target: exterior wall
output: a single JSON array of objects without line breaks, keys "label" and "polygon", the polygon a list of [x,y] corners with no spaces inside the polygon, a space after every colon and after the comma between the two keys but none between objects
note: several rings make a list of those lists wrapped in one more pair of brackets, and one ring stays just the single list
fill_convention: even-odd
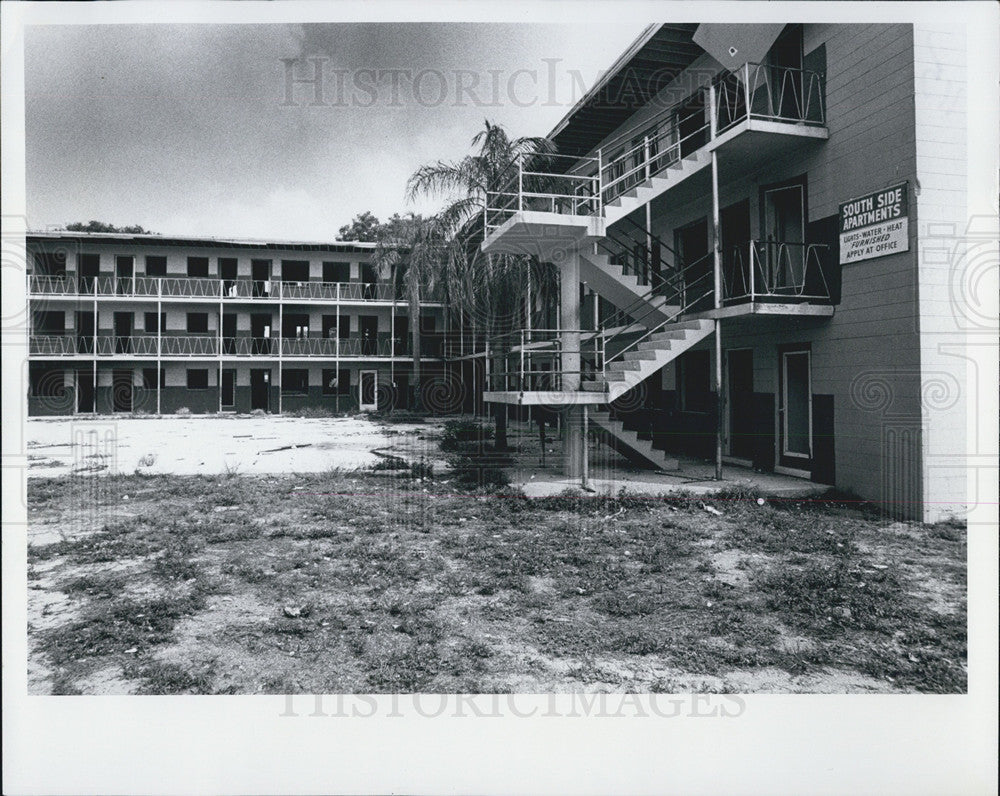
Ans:
[{"label": "exterior wall", "polygon": [[918,191],[916,199],[919,246],[920,365],[923,426],[922,440],[924,519],[931,521],[965,512],[967,505],[968,442],[966,425],[969,408],[966,391],[979,386],[969,383],[964,349],[978,337],[995,342],[996,324],[983,324],[962,307],[968,300],[961,287],[969,282],[970,247],[995,246],[996,230],[981,230],[977,241],[975,229],[967,229],[967,151],[966,32],[964,26],[928,28],[917,24],[914,31],[915,90],[915,127]]}]

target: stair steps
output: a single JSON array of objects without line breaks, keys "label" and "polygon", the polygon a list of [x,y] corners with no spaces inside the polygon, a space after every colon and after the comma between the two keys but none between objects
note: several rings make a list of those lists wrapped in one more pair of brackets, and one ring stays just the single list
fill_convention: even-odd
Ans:
[{"label": "stair steps", "polygon": [[677,459],[671,457],[659,449],[654,448],[651,439],[644,439],[636,432],[625,428],[624,423],[611,417],[609,413],[605,412],[592,411],[589,415],[590,420],[604,431],[609,438],[611,445],[628,458],[639,461],[665,471],[673,471],[680,468]]}]

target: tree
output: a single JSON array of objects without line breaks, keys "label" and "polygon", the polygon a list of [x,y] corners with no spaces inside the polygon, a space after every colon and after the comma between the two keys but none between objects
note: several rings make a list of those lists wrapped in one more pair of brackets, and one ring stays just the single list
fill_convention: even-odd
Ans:
[{"label": "tree", "polygon": [[445,241],[436,219],[427,219],[411,213],[406,216],[395,215],[379,227],[377,234],[377,245],[373,255],[373,263],[383,278],[389,278],[394,288],[402,284],[407,297],[409,310],[412,353],[414,390],[411,405],[418,412],[421,408],[421,392],[420,388],[421,370],[420,298],[435,289],[444,257]]},{"label": "tree", "polygon": [[342,241],[376,242],[380,232],[381,224],[378,218],[369,211],[365,211],[354,218],[350,224],[342,226],[339,230],[338,239]]},{"label": "tree", "polygon": [[154,234],[138,225],[124,226],[120,227],[104,222],[92,220],[87,222],[76,222],[66,225],[65,229],[68,231],[108,233],[143,234]]},{"label": "tree", "polygon": [[[543,137],[509,137],[504,128],[486,119],[484,127],[470,141],[475,152],[456,161],[440,161],[420,167],[407,183],[407,198],[411,201],[419,196],[440,195],[447,197],[447,203],[434,219],[438,234],[449,242],[444,276],[451,304],[465,314],[470,313],[482,323],[486,334],[492,335],[510,331],[523,316],[523,302],[526,271],[532,264],[528,255],[482,254],[479,244],[485,236],[484,215],[488,190],[497,183],[505,171],[518,156],[551,154],[555,151],[554,143]],[[497,450],[506,449],[506,410],[501,404],[495,408]],[[555,272],[552,267],[539,268],[536,283],[554,281]]]}]

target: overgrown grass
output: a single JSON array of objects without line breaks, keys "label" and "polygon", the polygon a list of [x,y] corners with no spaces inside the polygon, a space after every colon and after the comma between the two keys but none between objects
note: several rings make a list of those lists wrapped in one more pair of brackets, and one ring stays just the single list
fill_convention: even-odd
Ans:
[{"label": "overgrown grass", "polygon": [[[96,493],[101,504],[90,515],[104,521],[66,534],[61,542],[28,547],[33,586],[64,591],[75,607],[65,620],[32,632],[31,644],[52,671],[51,691],[74,694],[96,669],[115,666],[139,693],[277,693],[281,691],[459,691],[607,687],[636,691],[666,688],[703,689],[707,679],[765,671],[820,678],[832,671],[849,672],[885,690],[959,692],[965,689],[965,530],[958,524],[893,526],[847,504],[820,508],[804,502],[757,503],[752,494],[732,495],[716,517],[686,494],[663,499],[627,494],[588,498],[567,494],[538,500],[472,479],[469,492],[443,492],[403,469],[399,481],[364,472],[294,476],[127,476],[103,481],[100,493],[70,481],[31,481],[28,494],[34,523],[56,523]],[[129,494],[128,517],[107,516],[123,494]],[[678,672],[668,680],[649,674],[655,669]]]}]

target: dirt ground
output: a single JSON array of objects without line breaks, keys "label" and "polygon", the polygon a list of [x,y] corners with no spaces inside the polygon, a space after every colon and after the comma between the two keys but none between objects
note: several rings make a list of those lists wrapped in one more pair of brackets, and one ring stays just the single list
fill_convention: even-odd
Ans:
[{"label": "dirt ground", "polygon": [[206,475],[95,475],[29,479],[29,690],[35,694],[505,692],[964,692],[966,688],[966,530],[955,524],[928,526],[887,521],[865,507],[831,501],[762,500],[746,490],[708,498],[691,495],[527,498],[513,490],[464,488],[453,474],[407,468],[268,475],[245,471]]},{"label": "dirt ground", "polygon": [[26,424],[29,477],[55,477],[90,474],[168,474],[189,475],[309,473],[366,468],[375,465],[385,453],[400,449],[414,456],[436,455],[437,447],[432,440],[440,431],[440,423],[431,418],[421,422],[384,422],[364,416],[330,417],[261,416],[224,414],[207,416],[125,416],[31,419]]}]

